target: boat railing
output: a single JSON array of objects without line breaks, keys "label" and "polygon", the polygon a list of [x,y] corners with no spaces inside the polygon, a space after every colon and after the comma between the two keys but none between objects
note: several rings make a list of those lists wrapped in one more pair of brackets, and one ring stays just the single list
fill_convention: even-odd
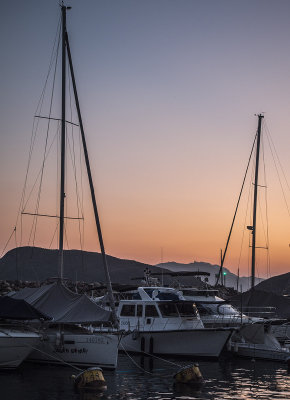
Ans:
[{"label": "boat railing", "polygon": [[203,318],[202,320],[205,326],[209,328],[213,328],[218,326],[229,327],[233,327],[241,325],[243,323],[248,322],[248,318],[244,319],[246,318],[244,316],[242,319],[240,315],[228,316],[217,315],[213,315],[209,318]]},{"label": "boat railing", "polygon": [[249,306],[245,307],[241,308],[243,309],[239,309],[243,314],[249,317],[265,318],[266,319],[273,318],[277,316],[277,312],[276,307],[272,307],[268,306],[269,307],[252,306]]}]

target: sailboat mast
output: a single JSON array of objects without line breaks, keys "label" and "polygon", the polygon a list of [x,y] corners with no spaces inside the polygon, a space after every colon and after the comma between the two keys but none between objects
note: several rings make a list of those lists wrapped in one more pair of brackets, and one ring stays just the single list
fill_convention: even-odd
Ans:
[{"label": "sailboat mast", "polygon": [[65,41],[66,31],[66,7],[62,5],[61,7],[62,15],[62,93],[61,97],[62,101],[61,127],[61,165],[60,188],[60,210],[59,233],[59,266],[58,270],[60,275],[60,279],[63,280],[63,249],[64,227],[64,210],[65,188],[65,146],[66,136],[65,132],[66,126],[65,127],[66,115],[66,104],[65,100],[66,94],[66,45]]},{"label": "sailboat mast", "polygon": [[254,288],[255,284],[255,261],[256,239],[256,216],[257,206],[258,184],[259,166],[260,144],[261,133],[262,119],[265,117],[261,114],[259,114],[258,117],[257,143],[256,152],[256,161],[255,172],[254,193],[253,212],[252,235],[252,251],[251,274],[251,288]]},{"label": "sailboat mast", "polygon": [[66,41],[66,45],[71,76],[72,80],[73,87],[75,100],[77,111],[81,134],[84,153],[91,195],[95,218],[99,241],[102,257],[103,263],[107,286],[109,297],[110,304],[112,311],[114,322],[117,327],[117,319],[114,299],[113,296],[112,287],[108,267],[104,245],[102,234],[100,221],[98,213],[94,187],[92,177],[90,165],[85,136],[82,119],[79,102],[75,79],[73,66],[67,32],[65,37]]}]

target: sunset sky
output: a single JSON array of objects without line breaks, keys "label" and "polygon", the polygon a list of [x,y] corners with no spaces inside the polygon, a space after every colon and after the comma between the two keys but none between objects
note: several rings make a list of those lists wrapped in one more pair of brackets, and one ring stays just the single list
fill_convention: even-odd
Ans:
[{"label": "sunset sky", "polygon": [[[263,151],[261,158],[261,186],[267,185],[267,211],[265,203],[265,188],[260,187],[257,246],[265,247],[266,211],[269,223],[270,275],[288,272],[290,263],[290,220],[289,216],[290,194],[285,178],[290,182],[290,1],[284,0],[73,0],[65,4],[72,6],[67,16],[67,25],[105,244],[107,254],[153,264],[169,261],[188,263],[195,260],[219,264],[220,250],[224,248],[257,127],[257,113],[264,112]],[[1,54],[0,161],[1,208],[0,251],[2,252],[15,224],[25,178],[33,120],[47,73],[60,15],[59,1],[35,0],[1,2],[0,41]],[[225,265],[235,274],[240,264],[241,275],[249,275],[249,232],[244,229],[244,224],[251,225],[250,215],[252,182],[252,166],[249,175]],[[39,212],[47,214],[58,214],[56,156],[52,155],[47,163]],[[84,249],[99,252],[87,184],[83,168],[83,192],[85,208]],[[41,218],[38,225],[35,246],[57,247],[56,237],[52,240],[56,220]],[[78,222],[70,221],[66,226],[69,248],[80,248]],[[39,171],[43,154],[43,139],[36,139],[31,183]],[[257,272],[260,277],[269,277],[265,250],[260,248],[257,252]],[[60,118],[60,79],[58,75],[55,87],[55,104],[52,117]],[[76,209],[69,191],[75,185],[68,175],[67,211],[70,216],[76,216]],[[279,158],[273,161],[266,134],[271,136]],[[31,226],[30,216],[23,216],[23,225]],[[25,211],[34,211],[32,198]],[[45,120],[39,124],[45,136]],[[16,246],[12,240],[6,250]],[[244,232],[242,252],[240,243]]]}]

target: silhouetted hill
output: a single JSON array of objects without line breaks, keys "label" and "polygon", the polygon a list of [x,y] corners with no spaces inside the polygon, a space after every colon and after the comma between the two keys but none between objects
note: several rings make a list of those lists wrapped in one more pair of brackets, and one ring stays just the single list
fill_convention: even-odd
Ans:
[{"label": "silhouetted hill", "polygon": [[260,309],[263,307],[273,307],[275,315],[281,318],[285,318],[290,319],[290,298],[279,295],[274,293],[270,291],[258,290],[256,285],[254,290],[252,289],[243,294],[239,294],[235,296],[230,298],[230,303],[239,308],[242,306],[243,312],[249,315],[253,315],[250,313],[261,311],[260,316],[266,317],[273,317],[274,316],[270,311],[268,315],[267,310]]},{"label": "silhouetted hill", "polygon": [[[48,278],[54,277],[58,277],[58,251],[54,250],[35,247],[21,247],[8,252],[0,260],[0,280],[8,280],[43,281]],[[105,282],[103,268],[102,257],[100,253],[80,251],[81,250],[64,250],[64,277],[73,281],[98,282]],[[107,260],[109,267],[112,282],[124,284],[132,283],[130,284],[138,283],[131,280],[132,277],[143,277],[143,273],[148,264],[141,263],[131,260],[125,260],[107,255]],[[150,265],[151,272],[160,272],[160,268]]]},{"label": "silhouetted hill", "polygon": [[287,274],[278,275],[263,281],[256,286],[256,289],[277,294],[278,295],[290,295],[290,273],[285,273]]},{"label": "silhouetted hill", "polygon": [[[215,276],[219,269],[219,266],[203,262],[196,262],[188,264],[169,263],[165,263],[155,266],[146,264],[132,260],[126,260],[107,255],[107,259],[112,283],[129,284],[140,284],[143,277],[145,268],[149,267],[152,274],[159,273],[158,279],[162,282],[161,272],[164,271],[163,284],[172,285],[177,282],[183,285],[198,287],[204,286],[204,283],[199,279],[193,276],[183,276],[173,277],[167,274],[171,271],[177,272],[186,271],[201,271],[210,273],[209,280],[210,285],[215,284]],[[37,281],[41,282],[49,278],[58,276],[58,250],[54,250],[35,247],[21,247],[8,252],[0,260],[0,280],[8,280]],[[75,250],[64,250],[64,277],[73,281],[96,282],[102,283],[105,281],[103,269],[102,257],[100,253]],[[226,285],[230,287],[236,287],[237,276],[226,269],[227,273],[226,278]],[[239,278],[243,286],[243,290],[247,289],[248,278]],[[131,280],[138,277],[141,279]]]}]

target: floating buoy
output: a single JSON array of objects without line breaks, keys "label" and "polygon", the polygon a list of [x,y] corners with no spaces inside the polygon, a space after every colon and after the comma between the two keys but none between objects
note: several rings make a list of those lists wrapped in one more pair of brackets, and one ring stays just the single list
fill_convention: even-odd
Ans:
[{"label": "floating buoy", "polygon": [[72,377],[74,381],[74,385],[76,390],[88,390],[105,391],[107,388],[106,382],[104,378],[102,369],[98,367],[93,367],[91,368],[86,369],[88,370],[83,371],[77,375],[73,375]]},{"label": "floating buoy", "polygon": [[174,376],[175,382],[178,383],[190,384],[199,385],[203,382],[203,378],[199,368],[199,366],[196,362],[195,364],[181,368]]}]

